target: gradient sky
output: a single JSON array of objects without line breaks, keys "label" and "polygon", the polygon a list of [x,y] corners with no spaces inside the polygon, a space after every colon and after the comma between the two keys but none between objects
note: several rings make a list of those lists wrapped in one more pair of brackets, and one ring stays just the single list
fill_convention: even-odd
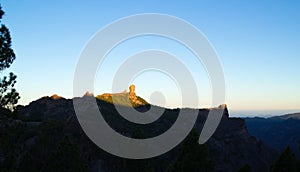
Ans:
[{"label": "gradient sky", "polygon": [[[18,76],[17,89],[21,95],[20,104],[26,104],[43,96],[50,95],[56,93],[68,98],[72,98],[74,70],[81,52],[88,41],[99,29],[112,22],[125,16],[143,13],[160,13],[172,15],[183,19],[191,23],[204,33],[219,55],[223,67],[226,83],[226,102],[232,110],[284,110],[288,111],[300,109],[300,66],[300,21],[300,3],[296,1],[179,1],[170,0],[158,1],[110,1],[102,2],[98,0],[81,1],[71,0],[48,1],[32,0],[2,0],[1,4],[5,14],[3,21],[10,30],[13,41],[13,48],[16,54],[17,58],[9,71],[13,71]],[[202,65],[193,63],[192,56],[189,52],[172,41],[154,37],[146,37],[132,40],[120,46],[110,54],[111,59],[115,56],[114,60],[107,60],[101,70],[107,77],[103,77],[100,73],[95,82],[95,95],[111,91],[112,68],[117,68],[119,63],[125,57],[137,51],[152,48],[161,48],[179,56],[186,63],[193,74],[200,79],[197,82],[201,99],[199,107],[206,107],[210,105],[211,91],[208,78]],[[137,86],[137,93],[148,100],[151,92],[159,87],[166,96],[167,106],[172,107],[178,106],[176,88],[171,79],[158,73],[152,72],[137,77],[134,82]],[[151,78],[159,78],[159,82],[152,82]]]}]

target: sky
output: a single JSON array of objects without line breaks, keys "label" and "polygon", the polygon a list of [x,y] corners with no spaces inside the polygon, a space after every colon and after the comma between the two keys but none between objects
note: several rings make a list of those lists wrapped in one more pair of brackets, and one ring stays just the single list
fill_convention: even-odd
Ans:
[{"label": "sky", "polygon": [[[183,19],[198,28],[207,38],[218,54],[223,68],[226,85],[226,104],[234,111],[245,111],[250,110],[270,112],[271,111],[292,112],[300,109],[300,82],[299,78],[300,70],[299,66],[300,62],[300,2],[296,1],[202,1],[180,1],[172,0],[158,1],[154,0],[136,1],[104,1],[92,0],[86,1],[72,0],[55,0],[49,1],[27,0],[1,0],[2,9],[6,12],[2,22],[9,28],[13,42],[12,46],[17,56],[12,66],[6,71],[12,71],[18,76],[16,87],[21,96],[19,103],[25,105],[43,96],[50,96],[55,93],[67,98],[73,98],[73,81],[75,68],[81,53],[85,46],[95,33],[105,26],[121,18],[132,15],[146,13],[158,13],[170,15]],[[114,49],[106,58],[97,74],[93,92],[99,94],[111,91],[112,79],[117,69],[127,57],[137,52],[147,49],[160,49],[171,53],[179,57],[188,68],[196,79],[199,99],[199,107],[210,107],[212,92],[208,76],[204,67],[201,63],[194,61],[196,57],[184,47],[173,41],[164,38],[152,36],[146,36],[126,41]],[[159,104],[159,102],[151,102],[151,94],[156,90],[161,91],[165,97],[167,107],[175,107],[180,106],[180,92],[172,79],[156,71],[149,71],[138,76],[132,81],[136,86],[137,94],[154,104]]]}]

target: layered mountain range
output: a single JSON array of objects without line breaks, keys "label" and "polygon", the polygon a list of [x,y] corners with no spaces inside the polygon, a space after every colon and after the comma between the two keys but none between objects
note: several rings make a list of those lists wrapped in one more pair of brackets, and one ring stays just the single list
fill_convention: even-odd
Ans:
[{"label": "layered mountain range", "polygon": [[258,139],[263,141],[267,145],[272,148],[277,150],[278,152],[282,152],[287,146],[291,147],[291,148],[298,158],[300,158],[300,113],[295,113],[293,114],[289,114],[285,115],[266,118],[257,117],[251,118],[245,118],[246,123],[250,134],[254,136]]}]

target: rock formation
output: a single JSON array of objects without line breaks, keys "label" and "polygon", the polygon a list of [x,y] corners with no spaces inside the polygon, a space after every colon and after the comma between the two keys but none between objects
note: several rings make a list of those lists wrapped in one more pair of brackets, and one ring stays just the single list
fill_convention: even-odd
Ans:
[{"label": "rock formation", "polygon": [[137,96],[136,97],[135,88],[135,84],[134,86],[133,84],[129,86],[129,92],[126,91],[126,90],[120,93],[105,93],[101,95],[96,96],[96,98],[106,101],[110,103],[122,105],[129,106],[133,106],[135,107],[148,104],[145,100]]},{"label": "rock formation", "polygon": [[131,86],[130,84],[129,91],[129,99],[133,99],[132,100],[136,99],[135,87],[136,86],[132,84]]}]

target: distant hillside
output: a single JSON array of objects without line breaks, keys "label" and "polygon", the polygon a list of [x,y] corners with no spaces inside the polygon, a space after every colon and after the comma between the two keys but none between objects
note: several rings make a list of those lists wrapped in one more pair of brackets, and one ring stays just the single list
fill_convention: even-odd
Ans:
[{"label": "distant hillside", "polygon": [[249,133],[257,138],[262,140],[266,144],[271,147],[281,152],[289,145],[299,158],[300,156],[299,146],[300,142],[300,113],[296,113],[294,114],[290,114],[279,116],[267,118],[261,118],[257,117],[251,118],[245,118],[245,119]]},{"label": "distant hillside", "polygon": [[296,119],[300,120],[300,113],[292,113],[294,114],[290,114],[279,116],[271,117],[270,119],[276,120],[277,119],[287,120],[288,119]]}]

